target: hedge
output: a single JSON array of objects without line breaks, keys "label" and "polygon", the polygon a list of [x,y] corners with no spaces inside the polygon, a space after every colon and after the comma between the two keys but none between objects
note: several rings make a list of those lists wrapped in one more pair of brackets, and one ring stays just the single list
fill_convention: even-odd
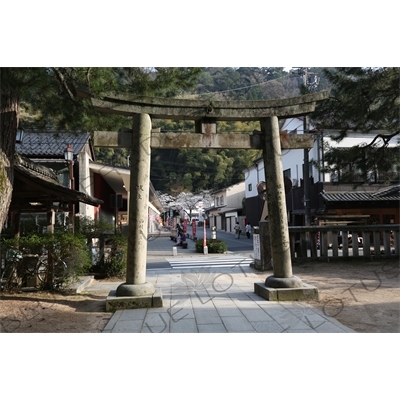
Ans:
[{"label": "hedge", "polygon": [[[207,239],[207,243],[208,253],[218,253],[222,254],[227,252],[227,244],[224,242],[220,240]],[[196,252],[200,253],[204,253],[203,239],[198,239],[196,242],[195,246],[196,248]]]}]

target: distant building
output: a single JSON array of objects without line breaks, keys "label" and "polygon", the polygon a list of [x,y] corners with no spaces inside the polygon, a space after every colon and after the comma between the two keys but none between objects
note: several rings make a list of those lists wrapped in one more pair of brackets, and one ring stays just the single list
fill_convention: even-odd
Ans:
[{"label": "distant building", "polygon": [[[348,148],[363,143],[370,143],[377,134],[373,133],[369,134],[349,132],[348,136],[338,143],[330,138],[339,133],[334,131],[324,131],[324,133],[315,132],[314,146],[309,151],[309,168],[310,186],[309,190],[311,222],[318,223],[318,221],[331,220],[344,214],[350,216],[350,220],[367,223],[399,223],[399,171],[393,171],[393,181],[389,184],[381,180],[382,175],[387,175],[388,171],[374,171],[371,175],[369,184],[356,187],[356,174],[354,183],[342,183],[340,177],[340,171],[330,174],[322,172],[313,164],[324,165],[324,152],[327,146],[344,148]],[[291,180],[292,189],[286,196],[289,226],[301,226],[305,224],[304,178],[304,150],[282,150],[283,175]],[[245,175],[246,219],[252,225],[258,225],[258,222],[266,217],[268,213],[268,206],[258,194],[257,185],[260,181],[265,181],[264,160],[260,157],[254,161],[253,165],[243,171]],[[294,118],[281,122],[281,130],[287,130],[289,134],[303,134],[303,118]],[[393,139],[390,146],[394,146],[398,143]]]},{"label": "distant building", "polygon": [[243,204],[245,197],[245,181],[239,183],[223,189],[210,193],[214,198],[214,205],[206,209],[205,210],[210,226],[215,226],[219,230],[223,230],[227,232],[233,232],[233,227],[238,220],[244,231],[245,219],[243,212]]},{"label": "distant building", "polygon": [[[89,133],[85,132],[62,132],[58,133],[52,130],[25,129],[24,137],[22,143],[16,143],[16,151],[17,153],[30,159],[35,162],[52,169],[57,175],[60,182],[65,186],[69,187],[70,183],[69,169],[68,169],[64,155],[65,150],[68,145],[72,146],[74,164],[73,169],[74,181],[75,185],[74,189],[86,194],[89,196],[94,196],[93,175],[89,168],[89,161],[95,159],[94,150]],[[75,212],[87,217],[94,218],[98,217],[100,208],[79,202],[75,208]]]},{"label": "distant building", "polygon": [[[130,167],[118,167],[96,163],[94,149],[89,132],[74,132],[66,131],[58,133],[52,130],[26,129],[22,143],[16,143],[16,152],[25,157],[52,170],[54,175],[58,177],[59,182],[66,187],[70,187],[70,179],[69,172],[64,155],[67,146],[71,144],[73,152],[73,171],[75,190],[81,193],[81,199],[83,194],[90,198],[102,199],[101,203],[78,201],[75,206],[75,213],[81,216],[96,219],[100,218],[121,227],[128,223],[128,206],[130,178]],[[159,216],[164,210],[150,182],[149,199],[149,232],[155,231],[160,223]]]}]

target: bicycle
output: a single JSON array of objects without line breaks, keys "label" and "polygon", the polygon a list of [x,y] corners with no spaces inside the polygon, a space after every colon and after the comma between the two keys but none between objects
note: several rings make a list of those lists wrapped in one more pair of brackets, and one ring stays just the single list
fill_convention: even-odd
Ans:
[{"label": "bicycle", "polygon": [[1,274],[1,290],[11,291],[25,287],[56,289],[61,288],[67,276],[67,265],[61,258],[57,258],[53,261],[52,278],[50,285],[48,281],[49,267],[48,255],[45,253],[40,255],[36,254],[25,254],[10,248],[7,252],[4,267]]},{"label": "bicycle", "polygon": [[[49,247],[42,247],[40,255],[36,255],[37,258],[30,268],[28,263],[25,263],[27,267],[27,273],[31,276],[37,278],[38,281],[36,286],[46,289],[60,289],[65,282],[68,274],[68,270],[66,262],[61,259],[60,250],[59,246],[56,245]],[[50,273],[52,276],[50,279],[49,275]],[[51,264],[50,266],[49,260],[51,260]]]},{"label": "bicycle", "polygon": [[21,285],[21,280],[19,276],[18,271],[23,259],[22,253],[14,249],[8,249],[5,256],[4,262],[1,267],[1,281],[0,279],[1,287],[1,291],[6,290],[11,290],[17,288]]},{"label": "bicycle", "polygon": [[[61,288],[65,281],[67,276],[67,272],[68,268],[66,262],[60,258],[56,258],[53,262],[52,275],[53,276],[51,284],[53,289],[57,289]],[[44,254],[39,257],[39,258],[34,272],[43,286],[48,285],[48,278],[49,268],[48,255]]]}]

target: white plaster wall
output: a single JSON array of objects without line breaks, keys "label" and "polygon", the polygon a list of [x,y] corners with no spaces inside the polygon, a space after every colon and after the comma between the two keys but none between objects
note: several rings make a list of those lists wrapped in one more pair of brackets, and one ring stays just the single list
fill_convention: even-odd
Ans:
[{"label": "white plaster wall", "polygon": [[153,233],[158,232],[160,225],[159,220],[158,222],[159,216],[159,212],[149,201],[148,214],[148,231],[149,233]]},{"label": "white plaster wall", "polygon": [[216,224],[217,230],[221,230],[222,228],[222,219],[220,215],[219,214],[216,218]]},{"label": "white plaster wall", "polygon": [[[261,181],[265,181],[264,163],[262,159],[257,159],[255,165],[252,166],[243,171],[245,176],[245,197],[247,198],[254,197],[258,195],[257,188],[257,184]],[[248,186],[251,185],[251,188]]]},{"label": "white plaster wall", "polygon": [[[89,161],[90,159],[88,154],[84,151],[80,152],[77,157],[79,164],[79,183],[78,190],[90,196],[93,196],[93,175],[89,167]],[[79,211],[83,216],[88,217],[94,219],[94,207],[88,204],[80,203],[79,206]]]},{"label": "white plaster wall", "polygon": [[234,207],[241,208],[242,206],[242,200],[245,195],[245,182],[243,181],[226,189],[226,206],[229,208]]},{"label": "white plaster wall", "polygon": [[[214,203],[216,207],[224,206],[227,208],[238,208],[242,207],[242,200],[245,195],[245,181],[244,181],[214,193]],[[217,197],[219,200],[222,195],[223,197],[223,204],[221,205],[220,201],[217,202]]]},{"label": "white plaster wall", "polygon": [[297,131],[298,134],[302,134],[304,130],[303,127],[303,119],[297,118],[290,118],[285,120],[281,129],[282,131],[286,131],[290,132]]}]

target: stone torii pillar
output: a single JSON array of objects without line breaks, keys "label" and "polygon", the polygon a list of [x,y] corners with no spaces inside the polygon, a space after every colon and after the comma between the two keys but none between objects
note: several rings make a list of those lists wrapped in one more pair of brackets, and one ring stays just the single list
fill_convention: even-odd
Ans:
[{"label": "stone torii pillar", "polygon": [[272,116],[261,120],[261,125],[264,136],[264,159],[266,186],[266,194],[268,205],[268,213],[269,231],[271,243],[271,254],[273,262],[273,275],[268,276],[265,281],[265,284],[255,283],[254,288],[255,292],[268,300],[279,301],[310,299],[318,299],[318,290],[316,287],[306,284],[298,277],[293,275],[287,214],[285,190],[282,161],[280,133],[278,119],[276,116]]},{"label": "stone torii pillar", "polygon": [[155,289],[153,285],[146,281],[146,264],[147,242],[148,218],[148,197],[150,177],[150,162],[151,120],[148,114],[136,114],[133,118],[133,129],[131,151],[131,170],[136,172],[130,174],[129,218],[128,232],[128,241],[126,283],[122,284],[118,287],[116,292],[117,296],[150,296],[155,293]]},{"label": "stone torii pillar", "polygon": [[129,209],[128,238],[126,282],[117,287],[115,294],[111,292],[106,301],[106,310],[111,311],[118,309],[163,307],[161,292],[156,290],[153,284],[146,281],[147,234],[148,230],[148,198],[150,179],[151,131],[151,120],[149,114],[134,114],[133,119],[133,127],[131,137],[131,163]]},{"label": "stone torii pillar", "polygon": [[264,133],[264,141],[265,145],[264,152],[265,177],[267,184],[266,191],[268,206],[268,214],[269,228],[271,240],[271,250],[273,262],[273,268],[274,274],[266,279],[265,286],[275,288],[298,288],[303,286],[301,279],[292,275],[292,269],[290,245],[287,216],[285,194],[279,126],[278,118],[274,116],[261,121],[262,129]]}]

